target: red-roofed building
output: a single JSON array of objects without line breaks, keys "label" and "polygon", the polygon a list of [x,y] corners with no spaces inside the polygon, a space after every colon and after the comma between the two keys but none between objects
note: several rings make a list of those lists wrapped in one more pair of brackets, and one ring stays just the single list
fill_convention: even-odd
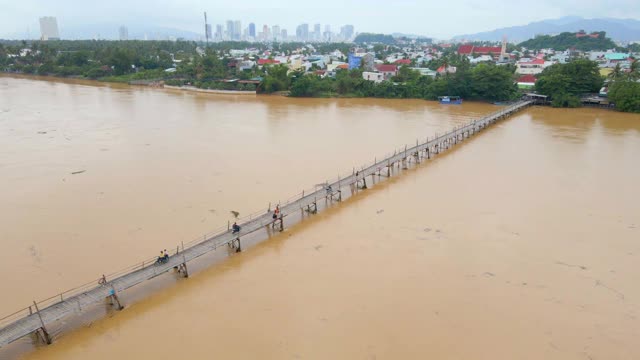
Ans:
[{"label": "red-roofed building", "polygon": [[398,67],[397,65],[387,64],[379,64],[375,66],[376,70],[384,75],[384,79],[387,80],[392,77],[397,75],[398,71]]},{"label": "red-roofed building", "polygon": [[395,61],[394,64],[399,65],[409,65],[411,64],[411,60],[409,59],[399,59]]},{"label": "red-roofed building", "polygon": [[518,80],[519,84],[520,82],[529,83],[534,83],[538,80],[537,79],[534,75],[528,74],[529,75],[524,75],[519,78]]},{"label": "red-roofed building", "polygon": [[596,32],[590,33],[592,34],[587,34],[583,31],[579,31],[581,32],[576,33],[576,38],[585,38],[583,37],[597,38],[595,39],[599,38],[600,34]]},{"label": "red-roofed building", "polygon": [[460,45],[457,51],[459,55],[468,55],[466,56],[475,55],[487,55],[491,54],[495,58],[499,57],[501,53],[502,49],[501,47],[478,47],[468,44]]},{"label": "red-roofed building", "polygon": [[518,88],[523,89],[532,89],[535,85],[537,79],[534,75],[528,74],[529,75],[524,75],[519,78],[517,82]]},{"label": "red-roofed building", "polygon": [[516,66],[517,66],[516,73],[525,75],[530,74],[535,75],[540,73],[544,70],[545,66],[545,60],[536,58],[532,59],[523,60],[519,61]]},{"label": "red-roofed building", "polygon": [[487,55],[492,54],[496,56],[500,55],[501,51],[501,47],[474,47],[473,49],[473,53],[479,55]]},{"label": "red-roofed building", "polygon": [[439,74],[443,75],[446,73],[456,73],[457,69],[456,67],[452,66],[447,66],[445,69],[445,65],[441,65],[436,71]]},{"label": "red-roofed building", "polygon": [[269,65],[278,64],[281,63],[277,60],[273,59],[258,59],[257,64],[260,66]]}]

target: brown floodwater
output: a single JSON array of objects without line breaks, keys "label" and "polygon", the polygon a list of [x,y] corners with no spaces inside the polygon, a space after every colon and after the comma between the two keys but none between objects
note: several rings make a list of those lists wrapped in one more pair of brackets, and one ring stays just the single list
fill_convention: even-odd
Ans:
[{"label": "brown floodwater", "polygon": [[[640,251],[640,116],[593,109],[564,110],[534,107],[493,127],[434,160],[380,184],[278,235],[207,267],[202,260],[187,280],[175,281],[171,274],[120,298],[128,307],[56,336],[53,346],[33,348],[28,337],[0,351],[0,358],[57,359],[169,358],[368,359],[636,359],[640,357],[640,285],[637,280]],[[415,100],[341,99],[293,99],[263,96],[217,96],[114,85],[0,77],[0,234],[1,314],[7,314],[41,299],[155,255],[157,251],[197,237],[232,220],[231,210],[246,215],[393,150],[497,109],[492,105],[469,103],[455,107]]]}]

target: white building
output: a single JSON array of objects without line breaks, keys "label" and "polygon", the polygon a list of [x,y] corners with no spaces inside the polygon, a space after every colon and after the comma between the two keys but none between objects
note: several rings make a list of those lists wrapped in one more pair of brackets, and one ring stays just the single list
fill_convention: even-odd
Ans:
[{"label": "white building", "polygon": [[546,65],[544,59],[523,59],[517,63],[516,73],[524,75],[536,75],[541,73],[544,69]]},{"label": "white building", "polygon": [[384,75],[383,73],[375,72],[363,72],[362,75],[364,80],[372,81],[376,83],[379,83],[384,81]]},{"label": "white building", "polygon": [[60,39],[57,21],[56,17],[46,16],[39,19],[40,24],[41,36],[41,40],[58,40]]}]

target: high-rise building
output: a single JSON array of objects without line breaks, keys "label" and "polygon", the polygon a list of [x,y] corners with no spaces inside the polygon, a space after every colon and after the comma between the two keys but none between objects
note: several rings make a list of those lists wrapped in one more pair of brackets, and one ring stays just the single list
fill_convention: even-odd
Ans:
[{"label": "high-rise building", "polygon": [[57,21],[56,17],[46,16],[39,19],[40,24],[41,36],[41,40],[58,40],[60,39]]},{"label": "high-rise building", "polygon": [[341,31],[340,34],[344,40],[350,40],[353,38],[354,34],[354,26],[352,25],[343,25],[345,26],[341,27]]},{"label": "high-rise building", "polygon": [[320,41],[322,36],[321,29],[321,24],[315,24],[314,27],[314,32],[313,37],[315,41]]},{"label": "high-rise building", "polygon": [[226,23],[226,35],[225,39],[228,40],[233,40],[234,36],[234,22],[231,20],[227,20]]},{"label": "high-rise building", "polygon": [[211,24],[206,24],[205,27],[205,35],[206,39],[212,39],[212,28]]},{"label": "high-rise building", "polygon": [[331,29],[330,25],[325,25],[325,30],[323,34],[323,40],[327,42],[330,42],[332,39]]},{"label": "high-rise building", "polygon": [[218,24],[216,27],[215,37],[214,37],[216,41],[220,41],[223,40],[224,36],[224,34],[223,25]]},{"label": "high-rise building", "polygon": [[273,39],[277,41],[278,40],[281,38],[281,31],[280,26],[276,25],[272,26],[272,35]]},{"label": "high-rise building", "polygon": [[281,36],[281,41],[287,41],[288,39],[288,33],[286,29],[282,29],[281,32],[280,38]]},{"label": "high-rise building", "polygon": [[309,25],[307,24],[300,24],[296,29],[296,34],[297,40],[302,41],[307,41],[309,38]]},{"label": "high-rise building", "polygon": [[255,23],[250,23],[249,26],[249,35],[250,37],[255,39],[256,35],[256,28]]},{"label": "high-rise building", "polygon": [[129,39],[128,34],[128,28],[125,26],[120,26],[119,29],[119,40],[121,41],[125,41]]},{"label": "high-rise building", "polygon": [[241,25],[241,21],[237,20],[234,23],[234,35],[233,40],[241,40],[242,29]]}]

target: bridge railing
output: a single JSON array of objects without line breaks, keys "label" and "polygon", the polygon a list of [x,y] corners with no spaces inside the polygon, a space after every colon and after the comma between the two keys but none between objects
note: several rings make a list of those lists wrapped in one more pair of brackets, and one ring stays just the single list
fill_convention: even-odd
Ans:
[{"label": "bridge railing", "polygon": [[[465,124],[458,126],[443,134],[436,133],[433,137],[427,137],[423,142],[417,140],[417,144],[408,144],[384,155],[378,159],[377,157],[359,167],[354,167],[351,174],[340,175],[330,180],[326,180],[326,184],[334,184],[352,176],[355,171],[364,171],[372,167],[383,165],[386,161],[406,152],[408,157],[410,151],[429,142],[439,138],[444,138],[463,128],[471,127],[475,123],[480,123],[490,118],[501,116],[523,105],[525,102],[519,102],[493,113],[471,121]],[[56,295],[36,302],[40,310],[59,303],[66,299],[86,292],[101,286],[101,281],[105,280],[109,282],[132,272],[155,264],[158,256],[154,256],[103,276],[74,288],[66,290]],[[235,219],[241,225],[263,216],[270,214],[277,205],[283,208],[312,194],[321,195],[324,187],[318,185],[302,191],[283,201],[275,203],[268,209],[262,209]],[[167,247],[169,255],[174,255],[230,231],[228,223],[227,226],[222,226],[189,241],[178,244],[175,249]],[[36,309],[34,305],[31,305],[0,318],[0,329],[14,322],[35,313]],[[319,200],[325,196],[318,196]],[[346,183],[340,186],[349,185]]]}]

